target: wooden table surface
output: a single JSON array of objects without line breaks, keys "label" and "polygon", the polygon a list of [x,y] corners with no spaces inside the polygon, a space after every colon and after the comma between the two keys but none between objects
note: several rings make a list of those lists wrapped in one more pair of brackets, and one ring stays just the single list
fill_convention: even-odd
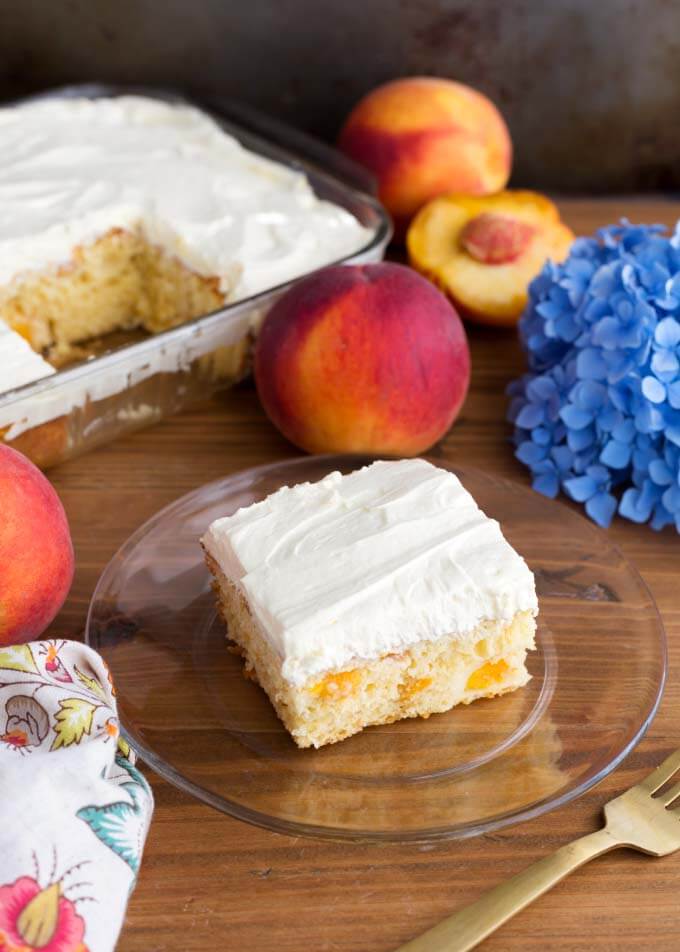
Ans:
[{"label": "wooden table surface", "polygon": [[[537,819],[470,840],[417,847],[345,845],[277,835],[232,819],[194,801],[148,771],[157,803],[138,886],[131,900],[118,952],[238,952],[242,950],[387,952],[570,839],[597,828],[602,804],[636,781],[680,743],[680,540],[671,529],[661,534],[617,519],[609,532],[644,576],[659,604],[669,637],[670,676],[661,708],[647,736],[616,772],[576,802]],[[297,454],[266,420],[250,382],[172,419],[52,470],[50,475],[65,505],[71,524],[77,556],[76,580],[66,606],[50,630],[50,636],[81,637],[87,606],[97,577],[120,543],[145,519],[178,496],[224,474]],[[508,924],[483,946],[489,950],[664,950],[680,948],[680,855],[655,861],[623,850],[589,864]],[[458,422],[432,453],[528,483],[526,470],[514,460],[504,419],[506,383],[523,369],[523,358],[513,333],[470,328],[473,384]],[[624,198],[604,201],[562,201],[563,216],[579,234],[626,214],[631,220],[674,222],[680,214],[680,202]]]}]

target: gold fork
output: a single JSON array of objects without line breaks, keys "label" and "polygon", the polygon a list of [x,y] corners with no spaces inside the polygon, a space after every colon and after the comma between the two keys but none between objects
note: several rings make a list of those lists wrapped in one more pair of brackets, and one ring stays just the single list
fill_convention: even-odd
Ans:
[{"label": "gold fork", "polygon": [[680,849],[680,806],[674,809],[669,807],[680,797],[680,781],[654,796],[680,768],[680,749],[670,756],[644,780],[605,805],[605,825],[602,829],[573,841],[490,891],[475,902],[399,948],[396,952],[464,952],[476,946],[513,916],[581,865],[606,852],[621,847],[632,848],[652,856],[661,857]]}]

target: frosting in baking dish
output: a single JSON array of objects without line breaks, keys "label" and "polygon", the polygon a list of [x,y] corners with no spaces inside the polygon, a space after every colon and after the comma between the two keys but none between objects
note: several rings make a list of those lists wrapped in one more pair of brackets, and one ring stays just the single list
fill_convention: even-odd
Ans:
[{"label": "frosting in baking dish", "polygon": [[11,390],[45,377],[56,372],[54,368],[30,347],[27,341],[16,332],[9,328],[5,322],[0,319],[0,393]]},{"label": "frosting in baking dish", "polygon": [[201,541],[227,577],[240,585],[265,635],[283,660],[282,676],[301,685],[311,676],[402,650],[419,642],[452,635],[463,640],[484,620],[510,621],[518,611],[538,611],[533,575],[524,561],[503,537],[499,524],[485,515],[455,475],[420,459],[375,463],[344,477],[336,471],[319,482],[282,488],[264,500],[212,523]]},{"label": "frosting in baking dish", "polygon": [[247,150],[208,116],[195,108],[133,95],[100,99],[47,99],[0,109],[0,287],[25,274],[68,263],[75,245],[92,242],[114,227],[141,229],[146,239],[174,255],[199,274],[219,277],[224,292],[232,291],[235,264],[242,274],[231,300],[249,296],[360,250],[370,234],[347,210],[318,198],[303,174]]}]

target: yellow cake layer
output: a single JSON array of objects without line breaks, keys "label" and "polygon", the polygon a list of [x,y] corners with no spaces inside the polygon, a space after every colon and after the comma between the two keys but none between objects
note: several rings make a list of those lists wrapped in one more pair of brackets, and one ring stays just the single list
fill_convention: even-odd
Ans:
[{"label": "yellow cake layer", "polygon": [[13,329],[26,338],[33,348],[43,353],[56,365],[78,356],[77,345],[112,332],[137,327],[155,333],[217,310],[226,302],[228,294],[221,290],[218,278],[201,276],[161,249],[148,243],[142,235],[130,230],[112,229],[95,242],[75,248],[70,262],[51,272],[28,275],[8,287],[0,288],[0,316]]},{"label": "yellow cake layer", "polygon": [[510,692],[524,685],[530,679],[525,665],[526,651],[534,647],[535,620],[531,612],[518,612],[509,624],[491,620],[485,621],[464,642],[452,637],[422,642],[398,654],[389,654],[370,662],[363,662],[345,670],[329,672],[298,687],[282,677],[280,658],[266,639],[241,590],[222,573],[214,560],[206,554],[206,561],[212,573],[219,611],[228,629],[228,637],[237,644],[243,654],[247,673],[253,674],[267,694],[279,717],[299,747],[318,747],[339,741],[369,726],[447,711],[455,705]]}]

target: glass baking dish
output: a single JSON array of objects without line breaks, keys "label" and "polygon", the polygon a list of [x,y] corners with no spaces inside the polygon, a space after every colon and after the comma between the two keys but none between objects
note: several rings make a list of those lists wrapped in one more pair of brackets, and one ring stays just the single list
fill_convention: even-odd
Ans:
[{"label": "glass baking dish", "polygon": [[[192,401],[233,385],[249,372],[254,333],[271,306],[294,281],[289,281],[172,329],[144,338],[111,345],[106,351],[31,384],[0,394],[0,440],[24,453],[40,467],[48,467],[178,411]],[[305,173],[316,194],[350,211],[370,232],[366,245],[341,262],[358,263],[381,260],[392,232],[389,217],[372,193],[371,178],[333,149],[281,123],[234,102],[222,100],[197,101],[170,90],[135,86],[79,85],[62,88],[32,98],[88,96],[94,98],[136,93],[177,102],[188,102],[212,116],[248,149]]]}]

